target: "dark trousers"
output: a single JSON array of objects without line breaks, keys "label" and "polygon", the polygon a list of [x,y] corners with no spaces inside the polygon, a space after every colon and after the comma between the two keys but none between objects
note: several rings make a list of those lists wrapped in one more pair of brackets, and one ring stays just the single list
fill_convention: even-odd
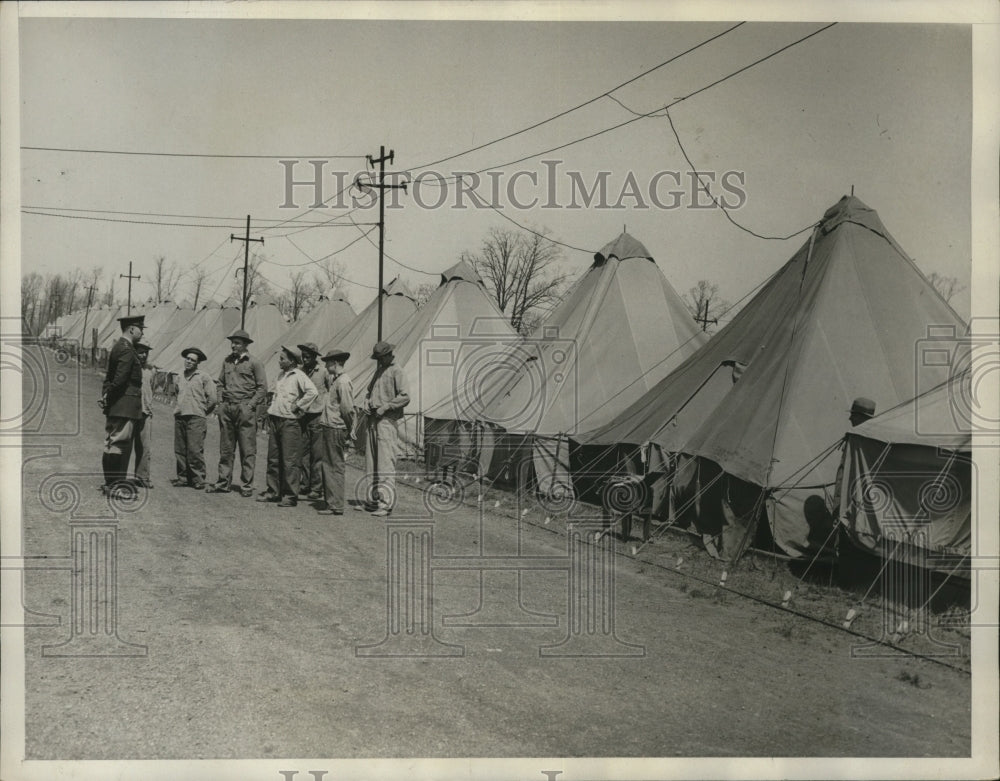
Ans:
[{"label": "dark trousers", "polygon": [[177,477],[192,485],[204,484],[206,477],[206,470],[204,456],[204,445],[207,429],[207,422],[204,417],[193,415],[177,415],[174,419],[174,448]]},{"label": "dark trousers", "polygon": [[135,459],[135,465],[134,472],[137,479],[146,482],[150,482],[151,432],[151,416],[144,414],[143,418],[135,421],[133,444]]},{"label": "dark trousers", "polygon": [[296,502],[300,484],[302,435],[299,421],[270,415],[268,419],[270,423],[267,462],[266,483],[268,492],[284,499],[289,498]]},{"label": "dark trousers", "polygon": [[218,409],[220,428],[220,458],[218,470],[218,485],[227,489],[231,487],[235,452],[238,443],[241,459],[241,479],[242,487],[252,487],[256,460],[256,410],[250,400],[239,402],[223,402]]},{"label": "dark trousers", "polygon": [[128,466],[133,447],[135,419],[113,416],[108,416],[106,420],[105,441],[102,458],[102,465],[106,486],[126,478]]},{"label": "dark trousers", "polygon": [[329,509],[344,511],[345,507],[345,457],[348,433],[345,429],[338,429],[324,426],[320,426],[320,459],[319,464],[325,501]]},{"label": "dark trousers", "polygon": [[319,424],[321,413],[308,413],[299,419],[302,438],[301,471],[301,491],[311,493],[320,494],[323,489],[323,481],[320,469],[320,463],[323,453],[323,446],[322,439],[324,427]]}]

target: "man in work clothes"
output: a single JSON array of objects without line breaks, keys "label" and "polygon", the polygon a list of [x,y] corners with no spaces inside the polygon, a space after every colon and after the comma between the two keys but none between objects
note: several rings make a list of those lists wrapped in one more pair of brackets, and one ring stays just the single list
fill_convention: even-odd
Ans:
[{"label": "man in work clothes", "polygon": [[140,342],[135,345],[136,352],[140,363],[142,375],[141,393],[142,407],[142,418],[136,421],[134,439],[135,467],[135,477],[138,484],[148,489],[153,488],[150,475],[152,408],[153,395],[152,388],[152,379],[154,371],[146,365],[151,347]]},{"label": "man in work clothes", "polygon": [[325,395],[320,396],[324,403],[320,421],[320,467],[325,504],[318,512],[322,515],[342,515],[345,507],[345,454],[352,440],[355,416],[354,409],[354,392],[350,377],[343,371],[351,353],[335,349],[322,357],[326,367]]},{"label": "man in work clothes", "polygon": [[302,438],[299,420],[316,399],[318,394],[313,382],[300,370],[301,355],[297,348],[283,346],[278,358],[281,371],[275,383],[274,396],[268,412],[270,426],[267,459],[266,490],[257,497],[257,501],[277,501],[279,507],[294,507],[297,503],[301,476]]},{"label": "man in work clothes", "polygon": [[103,493],[110,496],[125,479],[133,447],[136,423],[143,418],[141,393],[142,379],[142,369],[135,347],[141,338],[144,326],[144,316],[118,318],[123,335],[112,348],[109,355],[106,374],[102,389],[101,405],[106,416],[105,441],[102,459],[104,478]]},{"label": "man in work clothes", "polygon": [[177,477],[170,482],[176,487],[190,486],[196,489],[205,488],[206,473],[204,455],[204,444],[207,428],[207,416],[213,412],[217,405],[216,383],[198,367],[207,357],[198,347],[185,348],[181,354],[184,361],[184,371],[178,379],[178,390],[174,412],[174,447]]},{"label": "man in work clothes", "polygon": [[366,469],[372,480],[371,502],[368,506],[373,516],[386,516],[391,513],[395,500],[395,462],[399,449],[398,425],[403,416],[403,410],[410,401],[403,372],[394,362],[393,345],[386,342],[380,342],[375,345],[371,358],[377,361],[377,368],[367,390],[364,407],[366,414]]},{"label": "man in work clothes", "polygon": [[322,499],[323,487],[319,464],[322,456],[322,434],[320,420],[324,407],[324,393],[327,382],[327,371],[319,361],[319,349],[314,342],[296,345],[302,354],[302,371],[309,377],[319,394],[313,403],[299,419],[302,437],[302,474],[300,490],[309,500],[316,501]]},{"label": "man in work clothes", "polygon": [[223,493],[231,491],[235,451],[238,443],[241,457],[241,494],[245,497],[252,496],[252,488],[256,459],[257,408],[265,398],[267,383],[263,364],[248,353],[248,347],[253,341],[245,330],[239,329],[230,336],[231,353],[224,361],[218,382],[222,402],[218,410],[220,429],[220,458],[218,470],[218,481],[206,490]]}]

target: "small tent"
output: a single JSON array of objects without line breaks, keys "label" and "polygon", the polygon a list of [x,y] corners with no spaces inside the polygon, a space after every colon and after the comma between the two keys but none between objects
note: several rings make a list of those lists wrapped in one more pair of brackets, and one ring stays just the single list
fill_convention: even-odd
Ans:
[{"label": "small tent", "polygon": [[839,489],[839,520],[852,542],[867,551],[930,569],[949,571],[971,553],[972,475],[972,437],[968,403],[971,399],[971,370],[967,369],[928,391],[847,431]]}]

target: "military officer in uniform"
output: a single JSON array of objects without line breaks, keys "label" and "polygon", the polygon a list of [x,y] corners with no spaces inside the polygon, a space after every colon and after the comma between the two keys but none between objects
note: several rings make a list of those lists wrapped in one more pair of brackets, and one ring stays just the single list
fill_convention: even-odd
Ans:
[{"label": "military officer in uniform", "polygon": [[104,480],[102,491],[108,496],[125,481],[136,432],[136,421],[143,420],[142,393],[142,368],[135,346],[142,337],[144,326],[144,316],[128,316],[119,319],[122,335],[112,348],[109,355],[106,374],[102,389],[101,405],[106,416],[105,439],[102,461]]}]

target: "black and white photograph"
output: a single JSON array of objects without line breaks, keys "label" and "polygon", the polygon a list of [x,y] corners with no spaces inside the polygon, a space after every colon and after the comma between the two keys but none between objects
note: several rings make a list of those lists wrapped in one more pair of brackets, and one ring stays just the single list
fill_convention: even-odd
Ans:
[{"label": "black and white photograph", "polygon": [[997,777],[1000,399],[1000,6],[975,0],[944,3],[241,2],[2,3],[0,12],[2,668],[1,779],[530,779],[815,778],[984,779]]}]

